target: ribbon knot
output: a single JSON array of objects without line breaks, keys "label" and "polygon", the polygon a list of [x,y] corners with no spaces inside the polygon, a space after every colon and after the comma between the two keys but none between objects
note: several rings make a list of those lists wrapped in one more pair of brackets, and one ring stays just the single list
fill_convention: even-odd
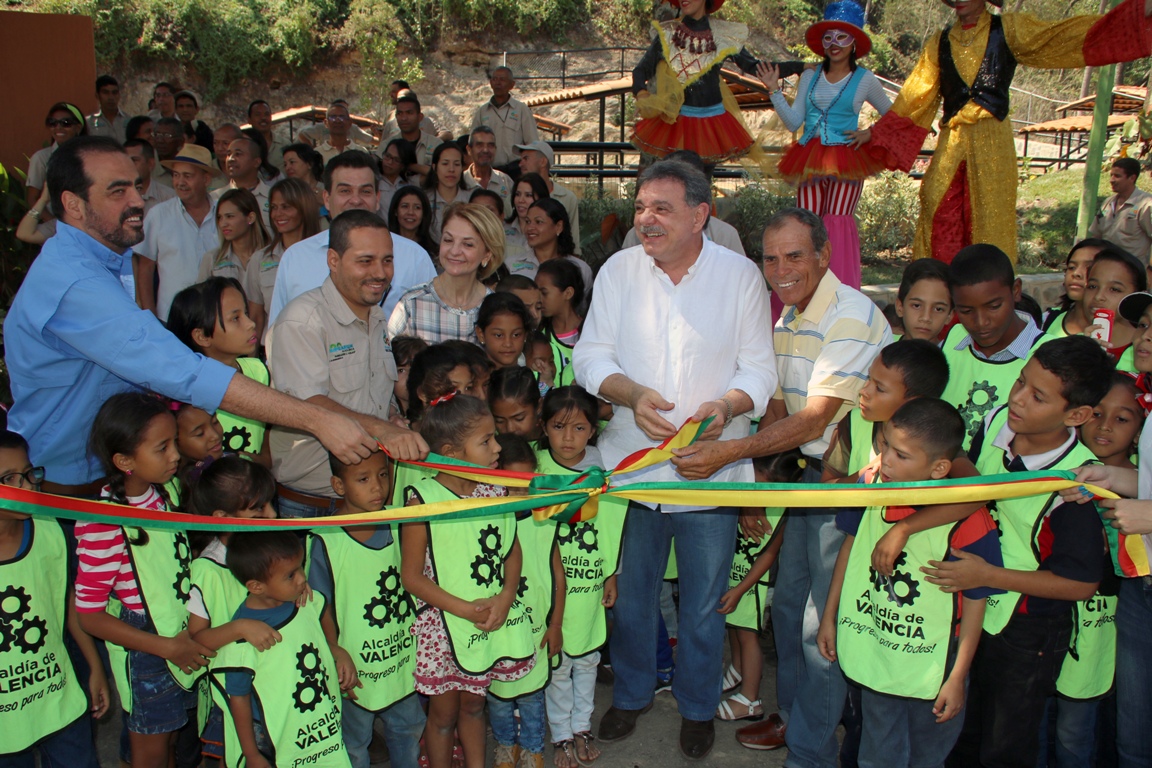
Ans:
[{"label": "ribbon knot", "polygon": [[534,518],[539,521],[553,519],[558,522],[571,523],[586,521],[595,517],[598,510],[598,496],[608,490],[608,472],[599,467],[593,467],[576,474],[556,474],[538,475],[532,478],[528,485],[529,495],[563,492],[576,493],[580,496],[571,501],[533,510]]}]

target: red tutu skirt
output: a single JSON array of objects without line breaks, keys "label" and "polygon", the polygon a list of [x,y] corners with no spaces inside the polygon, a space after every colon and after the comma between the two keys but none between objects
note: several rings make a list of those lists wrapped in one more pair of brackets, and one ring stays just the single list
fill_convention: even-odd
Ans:
[{"label": "red tutu skirt", "polygon": [[789,183],[795,185],[817,178],[826,177],[836,177],[847,180],[861,180],[885,170],[885,165],[868,152],[868,145],[860,149],[854,149],[847,145],[826,146],[814,138],[806,144],[794,143],[785,152],[778,165],[779,174]]},{"label": "red tutu skirt", "polygon": [[644,152],[663,157],[675,151],[685,149],[696,151],[706,163],[715,163],[746,154],[755,141],[737,118],[727,111],[719,115],[707,117],[692,117],[680,115],[674,124],[669,124],[658,118],[641,119],[637,121],[631,142]]}]

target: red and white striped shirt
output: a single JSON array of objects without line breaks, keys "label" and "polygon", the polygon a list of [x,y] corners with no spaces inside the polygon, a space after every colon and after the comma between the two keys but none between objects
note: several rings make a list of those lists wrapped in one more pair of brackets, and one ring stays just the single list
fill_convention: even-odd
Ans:
[{"label": "red and white striped shirt", "polygon": [[[144,607],[129,555],[128,546],[123,528],[112,524],[80,521],[75,524],[77,543],[78,569],[75,584],[75,602],[77,611],[93,613],[105,611],[110,598],[114,597],[130,610],[143,614]],[[150,486],[145,495],[128,498],[128,505],[162,512],[167,509],[163,499],[154,487]],[[111,498],[110,488],[104,487],[101,492],[101,498]]]}]

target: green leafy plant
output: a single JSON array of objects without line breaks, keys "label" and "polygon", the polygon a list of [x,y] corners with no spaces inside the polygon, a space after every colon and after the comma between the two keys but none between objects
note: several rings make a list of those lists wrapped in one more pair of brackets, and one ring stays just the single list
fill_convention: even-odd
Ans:
[{"label": "green leafy plant", "polygon": [[901,173],[885,172],[866,182],[856,213],[860,237],[862,258],[872,257],[885,252],[893,254],[912,245],[919,213],[919,182]]}]

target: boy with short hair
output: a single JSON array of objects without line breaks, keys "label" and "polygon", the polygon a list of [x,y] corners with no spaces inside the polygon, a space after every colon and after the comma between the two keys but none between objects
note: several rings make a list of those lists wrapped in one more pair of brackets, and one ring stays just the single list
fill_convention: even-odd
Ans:
[{"label": "boy with short hair", "polygon": [[[99,765],[93,740],[91,715],[100,718],[108,709],[111,697],[104,669],[92,638],[81,630],[75,619],[75,602],[70,598],[74,548],[59,521],[0,510],[0,669],[6,672],[0,682],[0,766],[32,766],[38,754],[43,765],[64,765],[93,768]],[[44,467],[32,467],[26,441],[20,434],[0,428],[0,485],[36,491],[44,479]],[[70,632],[90,670],[88,681],[91,705],[65,646],[65,631]]]},{"label": "boy with short hair", "polygon": [[[999,591],[975,588],[960,595],[927,582],[920,570],[935,559],[955,559],[963,551],[995,564],[1001,561],[995,525],[985,508],[958,522],[911,535],[891,577],[880,576],[871,566],[871,553],[876,542],[892,524],[914,512],[911,506],[888,506],[862,510],[845,509],[837,515],[837,527],[847,535],[837,560],[817,639],[818,649],[829,661],[838,661],[845,675],[862,686],[863,725],[859,757],[860,765],[893,767],[941,765],[959,736],[962,720],[955,718],[964,706],[966,678],[980,637],[986,597]],[[882,482],[916,482],[946,478],[964,437],[964,423],[954,407],[936,398],[919,398],[906,402],[884,425],[878,480]]]},{"label": "boy with short hair", "polygon": [[[986,586],[1005,590],[1006,594],[988,600],[983,633],[972,669],[965,725],[949,763],[958,766],[985,765],[1035,765],[1046,698],[1055,692],[1055,684],[1069,646],[1075,602],[1092,598],[1108,561],[1103,528],[1094,504],[1062,502],[1056,493],[996,501],[990,508],[1000,530],[1003,567],[967,555],[954,562],[932,562],[925,572],[928,581],[950,591]],[[969,455],[982,474],[1073,469],[1097,462],[1092,452],[1077,439],[1076,428],[1092,417],[1093,408],[1109,393],[1112,360],[1097,342],[1081,335],[1045,341],[1023,367],[1005,406],[990,414],[973,440]]]},{"label": "boy with short hair", "polygon": [[248,596],[233,618],[261,620],[280,632],[280,642],[262,652],[241,641],[224,646],[218,653],[214,684],[223,687],[234,727],[226,729],[225,762],[229,767],[239,765],[241,756],[246,768],[305,765],[321,768],[351,768],[341,729],[341,688],[350,687],[350,682],[341,680],[319,620],[327,601],[320,594],[300,608],[296,604],[307,584],[303,569],[304,549],[297,535],[290,531],[233,533],[225,560],[230,571],[248,589]]},{"label": "boy with short hair", "polygon": [[949,380],[949,364],[939,347],[926,340],[902,339],[884,347],[871,365],[868,380],[860,392],[858,404],[842,418],[834,432],[824,458],[823,482],[835,482],[841,479],[852,478],[878,457],[878,437],[884,424],[906,401],[921,397],[939,398]]},{"label": "boy with short hair", "polygon": [[[342,709],[344,740],[353,768],[369,768],[369,750],[375,718],[381,719],[393,768],[418,768],[419,744],[426,718],[414,689],[415,645],[411,632],[416,607],[400,581],[400,548],[394,524],[375,524],[319,529],[312,534],[308,580],[314,592],[322,594],[327,602],[320,621],[336,661],[341,682],[348,681],[353,689]],[[347,465],[329,453],[332,490],[342,500],[335,514],[346,515],[381,510],[391,497],[391,461],[382,450],[355,465]]]},{"label": "boy with short hair", "polygon": [[1011,261],[997,246],[986,244],[976,244],[960,249],[949,268],[949,285],[959,324],[950,330],[941,346],[950,366],[950,380],[941,398],[957,407],[966,424],[966,449],[985,417],[1007,398],[1008,393],[1033,349],[1048,338],[1026,314],[1015,311],[1021,295],[1021,282],[1015,275]]}]

